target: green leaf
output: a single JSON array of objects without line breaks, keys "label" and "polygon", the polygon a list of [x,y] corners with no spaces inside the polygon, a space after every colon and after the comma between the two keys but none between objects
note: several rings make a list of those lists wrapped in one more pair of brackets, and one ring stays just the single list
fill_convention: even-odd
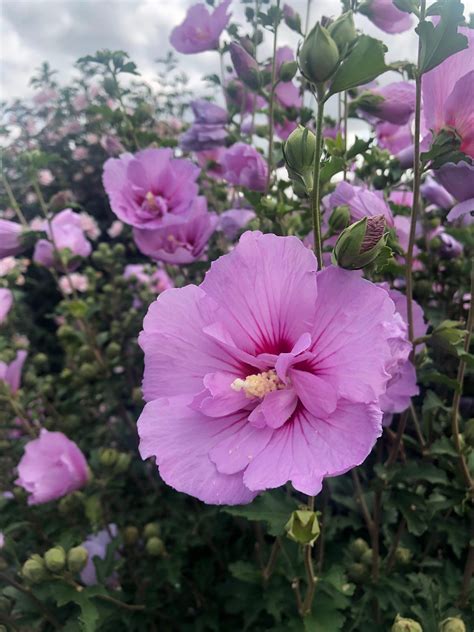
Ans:
[{"label": "green leaf", "polygon": [[359,138],[356,135],[355,141],[351,147],[350,147],[346,153],[346,158],[349,159],[356,157],[359,154],[361,154],[368,150],[370,146],[373,141],[373,139],[366,140]]},{"label": "green leaf", "polygon": [[326,183],[330,181],[333,175],[342,171],[343,171],[345,164],[344,158],[332,156],[330,160],[325,162],[320,171],[320,181],[322,184]]},{"label": "green leaf", "polygon": [[297,505],[296,501],[283,494],[275,492],[267,492],[256,498],[250,505],[224,508],[224,511],[234,516],[243,517],[251,521],[262,521],[266,522],[269,535],[278,536],[284,534],[285,530],[284,528],[292,511],[296,509]]},{"label": "green leaf", "polygon": [[426,73],[436,67],[452,55],[468,47],[468,41],[467,37],[457,32],[458,25],[463,22],[463,15],[464,5],[458,0],[441,0],[432,5],[427,11],[427,15],[439,15],[440,19],[436,27],[431,21],[425,20],[420,23],[416,29],[420,39],[420,74]]},{"label": "green leaf", "polygon": [[426,462],[413,461],[390,469],[387,472],[389,480],[394,483],[406,481],[424,481],[433,484],[447,484],[448,480],[445,472],[434,465]]},{"label": "green leaf", "polygon": [[238,561],[233,563],[229,564],[229,569],[233,577],[247,583],[256,584],[260,584],[262,580],[261,574],[255,566],[248,562]]},{"label": "green leaf", "polygon": [[383,42],[366,35],[361,35],[356,42],[349,54],[343,61],[335,73],[327,98],[332,95],[364,84],[369,82],[390,69],[385,63],[384,54],[387,49]]}]

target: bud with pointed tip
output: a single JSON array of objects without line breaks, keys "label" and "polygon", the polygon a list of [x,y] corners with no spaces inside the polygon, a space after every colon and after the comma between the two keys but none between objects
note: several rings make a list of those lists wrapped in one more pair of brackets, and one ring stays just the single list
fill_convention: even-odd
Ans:
[{"label": "bud with pointed tip", "polygon": [[254,90],[258,90],[262,84],[260,72],[258,64],[254,58],[240,45],[234,42],[229,45],[229,49],[233,65],[237,75],[242,81],[246,85]]},{"label": "bud with pointed tip", "polygon": [[295,31],[300,34],[302,34],[301,19],[299,14],[291,7],[287,3],[283,7],[283,15],[285,23],[291,30]]},{"label": "bud with pointed tip", "polygon": [[88,559],[89,555],[88,550],[83,546],[78,546],[70,549],[67,554],[67,566],[69,571],[74,574],[79,573],[84,569],[87,564]]},{"label": "bud with pointed tip", "polygon": [[355,28],[352,11],[348,11],[340,16],[333,22],[332,22],[328,28],[328,32],[336,44],[340,53],[342,54],[357,37],[357,33]]},{"label": "bud with pointed tip", "polygon": [[377,258],[386,244],[385,227],[385,217],[381,215],[370,217],[365,217],[349,226],[342,232],[337,241],[333,253],[333,262],[340,267],[350,270],[361,269],[375,262]]},{"label": "bud with pointed tip", "polygon": [[395,552],[395,559],[398,564],[402,565],[406,565],[410,563],[412,557],[412,553],[408,548],[404,547],[397,547],[396,551]]},{"label": "bud with pointed tip", "polygon": [[328,221],[330,229],[334,232],[339,232],[345,229],[349,225],[351,217],[350,216],[350,211],[348,205],[343,205],[335,208],[331,214]]},{"label": "bud with pointed tip", "polygon": [[325,82],[334,74],[339,62],[339,51],[336,43],[325,28],[318,22],[305,39],[299,53],[298,58],[301,72],[308,81],[314,84]]},{"label": "bud with pointed tip", "polygon": [[398,614],[393,625],[392,624],[391,632],[423,632],[421,625],[416,621],[412,619],[400,617]]},{"label": "bud with pointed tip", "polygon": [[292,513],[289,520],[286,525],[285,529],[289,538],[298,543],[312,546],[319,536],[320,530],[316,512],[306,509],[297,510]]},{"label": "bud with pointed tip", "polygon": [[280,81],[285,82],[290,82],[294,77],[296,73],[297,69],[297,61],[286,61],[288,62],[283,62],[280,66],[278,73],[278,77]]},{"label": "bud with pointed tip", "polygon": [[449,617],[441,622],[439,625],[439,632],[466,632],[466,627],[464,623],[460,618],[456,617]]},{"label": "bud with pointed tip", "polygon": [[313,189],[313,173],[316,145],[315,135],[309,129],[299,125],[290,135],[284,144],[283,149],[283,153],[288,173],[291,179],[300,185],[303,185],[308,193]]},{"label": "bud with pointed tip", "polygon": [[44,555],[44,561],[48,569],[52,572],[57,573],[61,572],[64,568],[66,563],[66,554],[64,548],[59,546],[49,549]]},{"label": "bud with pointed tip", "polygon": [[353,541],[350,545],[350,551],[353,556],[356,560],[360,560],[363,554],[368,550],[369,550],[369,546],[365,540],[361,538],[357,538],[357,539]]}]

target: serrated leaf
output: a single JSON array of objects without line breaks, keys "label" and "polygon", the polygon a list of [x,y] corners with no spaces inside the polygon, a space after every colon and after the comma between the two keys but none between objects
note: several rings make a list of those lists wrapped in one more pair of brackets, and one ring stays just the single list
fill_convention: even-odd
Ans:
[{"label": "serrated leaf", "polygon": [[297,507],[296,501],[286,496],[276,492],[267,492],[256,498],[250,505],[244,506],[229,507],[224,509],[225,512],[235,516],[243,517],[251,521],[262,521],[266,523],[270,535],[277,536],[281,535],[285,532],[284,528],[288,520],[290,515]]},{"label": "serrated leaf", "polygon": [[333,175],[342,171],[343,171],[345,164],[345,160],[341,157],[332,156],[330,160],[325,163],[324,164],[320,171],[320,181],[322,184],[326,183],[330,181]]},{"label": "serrated leaf", "polygon": [[390,69],[385,62],[384,55],[386,48],[383,42],[366,35],[361,35],[356,42],[349,54],[343,61],[335,73],[328,96],[362,85],[369,82]]},{"label": "serrated leaf", "polygon": [[458,26],[463,20],[463,4],[457,0],[443,0],[436,3],[429,8],[427,15],[439,15],[440,19],[436,27],[431,21],[425,20],[420,23],[416,29],[420,39],[420,73],[423,74],[435,68],[452,55],[468,47],[468,38],[457,31]]}]

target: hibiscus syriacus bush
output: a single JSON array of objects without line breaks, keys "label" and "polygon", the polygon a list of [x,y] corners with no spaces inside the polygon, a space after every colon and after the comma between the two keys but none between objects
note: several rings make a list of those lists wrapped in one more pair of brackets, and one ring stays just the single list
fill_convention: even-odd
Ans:
[{"label": "hibiscus syriacus bush", "polygon": [[[472,328],[474,178],[473,109],[474,38],[466,7],[459,1],[375,0],[326,3],[327,16],[316,6],[270,0],[212,0],[187,6],[180,22],[167,15],[169,47],[153,81],[147,81],[126,52],[105,49],[79,59],[68,85],[45,62],[31,79],[32,97],[2,103],[3,165],[0,198],[0,630],[104,630],[182,630],[462,632],[473,628],[474,430]],[[184,71],[201,67],[210,72],[190,85]],[[399,60],[401,36],[410,59]]]}]

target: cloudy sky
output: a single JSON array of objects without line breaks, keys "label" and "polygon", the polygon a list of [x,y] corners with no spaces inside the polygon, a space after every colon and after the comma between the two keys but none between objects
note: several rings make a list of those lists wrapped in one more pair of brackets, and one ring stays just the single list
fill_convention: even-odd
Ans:
[{"label": "cloudy sky", "polygon": [[[140,72],[152,82],[156,71],[155,59],[164,56],[169,49],[169,34],[172,28],[182,20],[188,8],[198,0],[0,0],[0,34],[2,63],[1,90],[3,99],[27,96],[30,92],[28,82],[33,70],[46,60],[59,72],[59,80],[67,80],[73,72],[73,63],[81,56],[92,53],[101,48],[124,49],[137,64]],[[404,58],[414,59],[416,52],[416,35],[412,32],[392,36],[382,33],[363,16],[357,16],[357,24],[367,33],[383,38],[389,47],[389,60]],[[210,52],[191,56],[180,56],[184,69],[190,77],[193,89],[197,92],[202,90],[201,75],[217,71],[217,54]],[[311,23],[324,15],[338,14],[340,5],[338,0],[313,0]],[[279,42],[296,46],[298,38],[284,26]],[[305,14],[306,0],[287,0],[301,15]],[[238,0],[234,0],[232,8],[235,19],[242,15],[242,8]],[[463,0],[467,10],[474,10],[474,0]]]}]

